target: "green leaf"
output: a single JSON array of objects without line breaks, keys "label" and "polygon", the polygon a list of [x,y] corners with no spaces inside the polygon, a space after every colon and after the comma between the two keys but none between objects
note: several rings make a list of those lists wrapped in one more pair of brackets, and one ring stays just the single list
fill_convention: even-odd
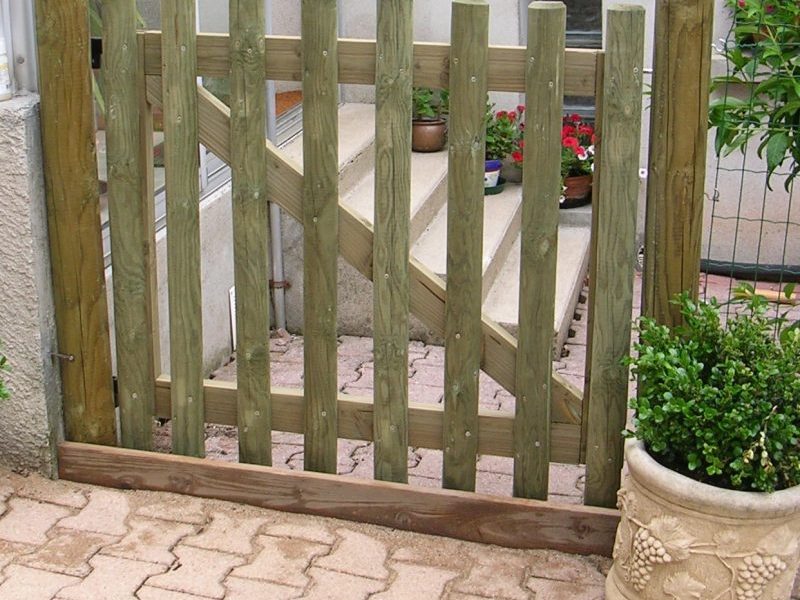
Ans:
[{"label": "green leaf", "polygon": [[773,172],[783,161],[790,144],[789,136],[785,133],[778,133],[769,138],[766,147],[768,171]]}]

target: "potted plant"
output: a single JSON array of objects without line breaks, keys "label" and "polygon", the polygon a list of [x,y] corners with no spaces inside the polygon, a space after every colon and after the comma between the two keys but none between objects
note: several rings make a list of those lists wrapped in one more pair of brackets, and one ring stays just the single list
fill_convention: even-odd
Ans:
[{"label": "potted plant", "polygon": [[594,168],[594,145],[595,139],[594,128],[577,114],[572,114],[563,118],[561,135],[562,149],[561,169],[563,193],[561,208],[568,208],[585,204],[591,201],[592,176]]},{"label": "potted plant", "polygon": [[442,150],[446,142],[447,124],[445,117],[448,112],[448,90],[436,90],[424,87],[413,88],[412,97],[412,150],[418,152],[434,152]]},{"label": "potted plant", "polygon": [[621,517],[614,548],[614,561],[605,585],[608,600],[642,598],[659,600],[720,599],[789,599],[800,559],[800,327],[781,318],[769,318],[766,300],[745,286],[727,307],[727,323],[723,326],[718,301],[695,302],[685,293],[677,297],[686,324],[670,329],[644,317],[639,322],[640,341],[635,344],[636,356],[627,360],[638,379],[638,396],[630,401],[635,413],[633,430],[626,433],[625,453],[627,468],[619,495]]},{"label": "potted plant", "polygon": [[721,96],[711,101],[709,109],[709,126],[716,130],[715,147],[717,154],[725,156],[738,149],[744,151],[751,139],[759,138],[758,156],[766,159],[768,186],[777,168],[786,165],[784,187],[788,193],[792,182],[800,173],[800,89],[797,85],[798,71],[797,55],[800,44],[800,4],[795,0],[725,0],[734,12],[735,23],[730,36],[719,51],[728,63],[728,74],[712,79],[712,90],[722,90]]},{"label": "potted plant", "polygon": [[486,124],[485,171],[484,186],[488,194],[501,192],[504,181],[500,179],[500,173],[505,159],[511,155],[521,138],[521,132],[519,126],[519,115],[513,111],[494,111],[494,105],[487,103]]}]

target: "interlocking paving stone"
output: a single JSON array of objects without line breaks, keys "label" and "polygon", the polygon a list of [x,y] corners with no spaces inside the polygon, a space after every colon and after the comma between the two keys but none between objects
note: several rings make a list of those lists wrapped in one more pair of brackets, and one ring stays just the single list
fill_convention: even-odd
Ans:
[{"label": "interlocking paving stone", "polygon": [[216,512],[212,517],[210,522],[200,534],[184,538],[181,543],[184,545],[237,554],[249,554],[254,550],[250,540],[260,528],[268,520],[263,518],[246,518],[227,514],[223,512]]},{"label": "interlocking paving stone", "polygon": [[382,541],[349,529],[342,528],[335,532],[341,538],[330,554],[313,561],[314,566],[330,569],[346,573],[377,579],[385,579],[390,574],[383,564],[386,559],[387,553],[386,545]]},{"label": "interlocking paving stone", "polygon": [[147,562],[130,560],[117,557],[96,555],[90,561],[92,572],[78,584],[62,589],[58,595],[59,599],[68,600],[136,600],[135,593],[148,577],[163,572],[167,566]]},{"label": "interlocking paving stone", "polygon": [[257,579],[300,588],[304,587],[309,583],[309,579],[305,572],[313,558],[329,551],[330,546],[295,538],[279,538],[260,535],[256,542],[261,549],[253,560],[248,564],[234,569],[231,576],[249,579]]},{"label": "interlocking paving stone", "polygon": [[268,536],[300,539],[323,544],[332,545],[336,539],[334,535],[321,520],[317,520],[313,517],[310,517],[302,523],[296,521],[268,526],[263,529],[264,534]]},{"label": "interlocking paving stone", "polygon": [[[336,598],[351,600],[366,600],[370,595],[382,590],[388,582],[315,567],[308,569],[308,574],[313,580],[307,593],[303,596],[304,600],[332,600]],[[331,591],[336,589],[335,596]]]},{"label": "interlocking paving stone", "polygon": [[195,532],[196,526],[184,523],[178,523],[138,517],[133,517],[128,522],[129,532],[118,543],[101,549],[101,554],[142,561],[171,565],[175,560],[175,556],[170,550],[183,538]]},{"label": "interlocking paving stone", "polygon": [[603,586],[590,586],[579,584],[544,579],[532,578],[527,583],[528,589],[534,592],[536,600],[603,600],[605,596]]},{"label": "interlocking paving stone", "polygon": [[165,573],[151,577],[145,582],[149,586],[185,593],[206,596],[220,600],[224,597],[226,591],[221,582],[234,567],[241,565],[245,561],[242,557],[226,553],[179,545],[173,549],[178,561]]},{"label": "interlocking paving stone", "polygon": [[6,578],[0,585],[0,598],[11,600],[51,600],[60,589],[79,582],[79,578],[18,565],[9,565],[4,572]]},{"label": "interlocking paving stone", "polygon": [[40,545],[47,542],[46,532],[58,521],[70,515],[72,511],[64,507],[32,500],[14,497],[7,500],[8,509],[0,521],[0,539],[32,545]]},{"label": "interlocking paving stone", "polygon": [[228,591],[224,600],[288,600],[302,597],[303,589],[269,582],[252,580],[233,577],[229,577],[225,580],[224,584]]},{"label": "interlocking paving stone", "polygon": [[90,493],[89,502],[76,516],[63,519],[58,523],[60,527],[111,535],[124,535],[128,532],[125,522],[130,511],[127,495],[117,492],[108,491],[100,489],[95,489]]},{"label": "interlocking paving stone", "polygon": [[204,524],[207,520],[204,502],[200,499],[174,494],[158,494],[150,492],[143,492],[145,501],[136,511],[136,515],[162,520],[191,524]]},{"label": "interlocking paving stone", "polygon": [[87,531],[68,529],[58,527],[51,530],[48,542],[31,554],[21,557],[18,562],[27,566],[68,575],[84,576],[92,572],[88,562],[103,546],[115,543],[119,538]]},{"label": "interlocking paving stone", "polygon": [[406,600],[412,598],[416,600],[438,600],[441,596],[447,583],[458,576],[459,572],[432,567],[398,562],[391,565],[391,569],[397,574],[388,589],[370,597],[370,600]]}]

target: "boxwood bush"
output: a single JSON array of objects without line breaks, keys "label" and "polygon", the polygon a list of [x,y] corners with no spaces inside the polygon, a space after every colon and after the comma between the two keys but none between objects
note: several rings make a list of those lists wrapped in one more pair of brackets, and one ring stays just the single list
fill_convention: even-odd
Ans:
[{"label": "boxwood bush", "polygon": [[711,485],[738,490],[772,491],[800,485],[800,327],[781,318],[770,317],[766,300],[748,288],[740,288],[739,297],[733,300],[727,324],[722,324],[718,300],[695,302],[685,293],[677,297],[686,325],[670,329],[646,317],[639,320],[640,341],[634,345],[637,354],[627,360],[638,377],[638,396],[629,403],[635,411],[634,430],[625,433],[642,440],[648,452],[665,467]]}]

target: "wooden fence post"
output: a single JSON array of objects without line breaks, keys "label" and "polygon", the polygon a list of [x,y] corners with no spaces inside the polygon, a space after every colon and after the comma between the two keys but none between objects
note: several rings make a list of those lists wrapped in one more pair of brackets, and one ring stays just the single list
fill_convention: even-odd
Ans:
[{"label": "wooden fence post", "polygon": [[109,217],[111,232],[118,395],[120,410],[121,444],[126,447],[149,451],[152,446],[155,393],[155,383],[150,302],[151,262],[148,253],[148,239],[153,217],[141,208],[148,203],[143,195],[141,170],[149,167],[140,151],[139,97],[137,93],[139,56],[136,34],[135,0],[117,0],[103,4],[104,53],[103,66],[107,112],[106,130],[108,178]]},{"label": "wooden fence post", "polygon": [[566,8],[563,2],[532,2],[528,9],[528,50],[526,103],[527,115],[525,134],[519,306],[519,329],[516,362],[516,413],[514,425],[514,496],[547,500],[550,456],[551,426],[552,332],[549,324],[554,320],[559,212],[558,203],[561,190],[561,127],[563,104]]},{"label": "wooden fence post", "polygon": [[603,149],[599,200],[593,210],[597,211],[594,232],[597,248],[594,294],[590,299],[592,350],[587,359],[591,364],[588,406],[584,419],[588,419],[586,464],[587,468],[585,502],[590,505],[611,506],[615,505],[623,459],[621,433],[625,426],[627,410],[628,370],[621,360],[629,354],[634,270],[636,261],[635,232],[639,185],[638,168],[641,123],[644,26],[644,10],[641,6],[617,5],[608,11],[602,123]]},{"label": "wooden fence post", "polygon": [[303,116],[304,139],[303,148],[304,177],[303,182],[304,276],[304,325],[305,329],[304,384],[306,403],[306,426],[304,444],[304,465],[307,470],[335,473],[337,465],[337,308],[338,206],[338,98],[337,0],[302,0]]},{"label": "wooden fence post", "polygon": [[239,461],[267,465],[271,465],[271,413],[269,363],[269,240],[268,235],[269,227],[267,198],[266,147],[263,140],[266,123],[264,0],[233,0],[229,3],[231,44],[231,134],[230,138],[233,192],[234,272],[236,291],[237,364]]},{"label": "wooden fence post", "polygon": [[92,89],[89,65],[88,0],[36,0],[36,21],[41,99],[42,141],[57,332],[61,369],[65,427],[67,440],[113,445],[116,441],[108,317],[100,223],[97,173],[94,138]]},{"label": "wooden fence post", "polygon": [[656,7],[656,24],[652,90],[643,293],[643,313],[666,325],[676,325],[682,320],[678,307],[671,305],[670,300],[675,294],[685,290],[696,295],[698,290],[704,195],[711,47],[714,0],[658,0]]},{"label": "wooden fence post", "polygon": [[452,5],[449,151],[447,224],[447,286],[445,336],[445,363],[443,487],[474,491],[476,478],[476,460],[478,440],[478,409],[480,358],[482,258],[485,144],[485,118],[488,77],[488,42],[489,4],[484,0],[455,0]]},{"label": "wooden fence post", "polygon": [[162,36],[164,111],[164,149],[167,202],[167,246],[170,346],[170,372],[172,380],[172,446],[175,453],[204,457],[204,415],[202,357],[201,255],[199,219],[199,177],[197,90],[196,75],[195,0],[169,0],[162,3],[162,22],[169,25]]},{"label": "wooden fence post", "polygon": [[376,71],[376,118],[374,246],[374,348],[375,371],[374,378],[374,428],[375,449],[374,472],[376,479],[407,482],[408,444],[408,374],[409,284],[408,270],[411,191],[411,105],[413,62],[413,0],[384,0],[378,3],[378,29]]}]

